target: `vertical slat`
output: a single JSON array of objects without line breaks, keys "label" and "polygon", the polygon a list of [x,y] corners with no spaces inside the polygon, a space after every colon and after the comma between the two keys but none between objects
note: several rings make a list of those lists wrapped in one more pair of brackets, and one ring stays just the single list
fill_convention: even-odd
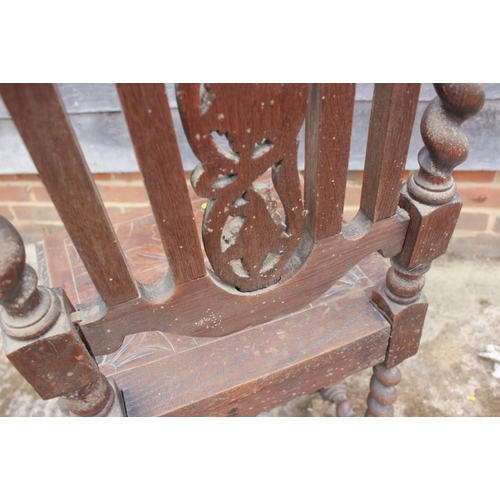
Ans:
[{"label": "vertical slat", "polygon": [[168,101],[165,84],[116,84],[137,159],[144,181],[163,245],[175,282],[179,284],[202,277],[206,272],[203,256],[190,201]]},{"label": "vertical slat", "polygon": [[315,241],[331,236],[339,232],[342,226],[342,217],[345,195],[353,116],[355,92],[355,84],[311,84],[308,114],[306,120],[306,141],[305,188],[306,228]]},{"label": "vertical slat", "polygon": [[137,289],[110,221],[73,131],[59,95],[55,86],[50,84],[4,84],[0,86],[3,99],[39,172],[41,178],[92,280],[106,305],[111,306],[130,300],[138,296]]},{"label": "vertical slat", "polygon": [[361,201],[361,210],[374,222],[391,216],[395,214],[399,198],[399,194],[418,102],[420,84],[376,84],[375,86],[368,137]]}]

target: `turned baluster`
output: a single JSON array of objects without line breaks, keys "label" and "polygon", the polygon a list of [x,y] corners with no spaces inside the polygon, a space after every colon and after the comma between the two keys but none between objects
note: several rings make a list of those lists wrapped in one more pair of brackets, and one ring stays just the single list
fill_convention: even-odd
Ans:
[{"label": "turned baluster", "polygon": [[385,368],[382,363],[373,367],[373,374],[370,381],[370,393],[367,402],[367,408],[365,416],[370,417],[392,417],[394,413],[393,403],[397,400],[397,391],[395,386],[401,381],[401,373],[397,367],[393,367],[389,369]]},{"label": "turned baluster", "polygon": [[[424,274],[429,270],[433,260],[446,252],[449,243],[460,213],[462,202],[456,191],[456,185],[452,175],[453,169],[464,161],[468,154],[468,140],[460,128],[463,122],[480,111],[484,102],[484,92],[480,84],[434,84],[438,95],[426,109],[421,122],[421,134],[425,146],[418,154],[419,170],[411,175],[401,192],[400,206],[410,214],[410,223],[402,252],[391,259],[391,267],[387,274],[385,287],[373,291],[372,300],[393,324],[387,357],[383,365],[372,377],[374,386],[380,395],[379,382],[383,386],[392,387],[381,374],[417,352],[427,307],[421,293],[425,280]],[[377,397],[372,389],[368,402],[369,407]]]},{"label": "turned baluster", "polygon": [[348,399],[347,392],[347,387],[345,381],[332,387],[319,390],[320,394],[325,401],[330,401],[336,405],[336,417],[352,417],[356,416],[352,409],[353,405],[351,401]]},{"label": "turned baluster", "polygon": [[62,289],[52,289],[37,285],[37,275],[33,268],[26,264],[24,244],[18,232],[5,218],[0,217],[0,304],[3,308],[0,313],[0,327],[2,331],[5,351],[8,358],[16,368],[34,388],[43,399],[63,397],[63,407],[73,416],[122,416],[124,412],[120,392],[99,371],[94,358],[88,351],[69,316],[74,310]]}]

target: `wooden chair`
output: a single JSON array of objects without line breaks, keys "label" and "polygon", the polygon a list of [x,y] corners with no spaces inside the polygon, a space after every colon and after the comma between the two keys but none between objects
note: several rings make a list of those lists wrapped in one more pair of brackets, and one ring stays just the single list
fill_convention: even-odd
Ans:
[{"label": "wooden chair", "polygon": [[[164,84],[119,84],[117,90],[153,212],[122,215],[111,224],[54,85],[2,84],[2,96],[68,232],[47,237],[39,249],[41,276],[47,286],[37,286],[37,275],[25,262],[23,241],[7,220],[0,219],[0,275],[1,325],[6,356],[44,399],[61,397],[62,405],[71,416],[253,415],[319,389],[325,398],[337,403],[337,415],[353,414],[342,383],[348,375],[373,366],[367,416],[392,416],[400,374],[397,365],[417,352],[427,305],[421,290],[432,260],[445,253],[461,208],[451,170],[467,158],[468,144],[459,125],[481,109],[485,95],[479,84],[436,84],[437,97],[427,108],[420,127],[425,146],[419,153],[420,170],[401,183],[419,95],[419,84],[376,84],[374,93],[359,214],[348,225],[342,222],[354,104],[354,84],[181,84],[176,87],[179,109],[188,142],[200,162],[191,175],[192,188],[187,187]],[[297,164],[298,132],[306,120],[304,185],[302,190]],[[377,252],[392,259],[389,271]]]}]

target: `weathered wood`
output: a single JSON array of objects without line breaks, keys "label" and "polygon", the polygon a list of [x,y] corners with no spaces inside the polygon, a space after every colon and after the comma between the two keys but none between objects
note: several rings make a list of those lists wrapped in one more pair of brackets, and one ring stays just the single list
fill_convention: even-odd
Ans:
[{"label": "weathered wood", "polygon": [[311,84],[310,99],[306,122],[305,207],[306,212],[305,227],[315,241],[337,234],[342,229],[342,216],[345,196],[354,106],[355,84]]},{"label": "weathered wood", "polygon": [[371,256],[332,290],[303,310],[275,321],[199,345],[188,339],[182,344],[174,334],[150,334],[150,342],[144,336],[142,341],[127,345],[124,350],[101,361],[101,370],[116,379],[120,386],[127,388],[125,395],[129,416],[173,415],[178,416],[208,415],[215,416],[251,416],[285,403],[300,395],[310,393],[340,381],[350,374],[384,360],[389,333],[386,320],[372,308],[367,306],[366,300],[371,287],[385,276],[385,265],[376,256]]},{"label": "weathered wood", "polygon": [[[113,83],[60,83],[56,85],[69,115],[82,114],[89,114],[116,113],[120,112],[120,103]],[[356,88],[356,103],[372,102],[374,83],[357,83]],[[425,104],[435,99],[435,91],[432,83],[422,83],[418,102]],[[500,100],[500,83],[482,83],[488,100]],[[177,105],[175,97],[174,83],[166,83],[170,107],[175,109]],[[0,100],[0,119],[5,119],[10,117],[9,113]]]},{"label": "weathered wood", "polygon": [[367,409],[365,415],[367,417],[392,417],[394,413],[393,405],[397,398],[397,391],[395,386],[401,381],[401,374],[397,366],[389,369],[382,364],[374,366],[370,384],[370,393],[367,400]]},{"label": "weathered wood", "polygon": [[87,166],[55,87],[48,84],[2,84],[0,88],[2,96],[31,155],[43,182],[95,285],[107,306],[112,306],[137,297],[138,293],[134,280],[131,275],[106,211]]},{"label": "weathered wood", "polygon": [[[297,163],[298,135],[305,116],[309,86],[302,84],[180,84],[177,89],[178,103],[184,129],[190,145],[200,162],[191,176],[193,187],[198,194],[209,199],[203,223],[203,240],[206,253],[215,274],[222,282],[244,292],[254,291],[275,284],[281,279],[283,270],[300,243],[303,223],[303,207]],[[268,190],[258,185],[258,180],[268,169],[272,169],[272,178],[279,200],[273,199]],[[278,201],[283,205],[284,220],[277,206]]]},{"label": "weathered wood", "polygon": [[348,399],[347,394],[347,385],[344,381],[336,385],[319,391],[322,397],[326,401],[333,402],[336,406],[336,417],[352,417],[356,416],[352,409],[353,403]]},{"label": "weathered wood", "polygon": [[100,373],[94,358],[90,355],[79,334],[70,320],[70,314],[75,311],[62,290],[37,287],[37,277],[35,271],[25,263],[25,251],[20,236],[12,225],[4,218],[0,216],[0,303],[3,307],[0,316],[3,346],[6,356],[43,399],[48,399],[61,396],[67,399],[68,407],[74,414],[84,416],[97,415],[106,416],[114,406],[116,414],[115,392],[108,382]]},{"label": "weathered wood", "polygon": [[417,353],[423,328],[428,305],[422,291],[425,281],[424,273],[429,269],[430,265],[418,267],[412,271],[399,264],[395,257],[391,261],[392,266],[388,272],[385,286],[379,286],[372,291],[372,301],[391,323],[392,331],[389,347],[385,362],[386,368],[391,368]]},{"label": "weathered wood", "polygon": [[3,332],[13,338],[20,339],[30,339],[38,337],[43,334],[53,326],[60,314],[60,306],[59,301],[53,292],[49,289],[37,287],[37,278],[36,273],[32,267],[26,264],[24,244],[19,234],[12,224],[0,215],[0,304],[4,307],[0,314],[0,324]]},{"label": "weathered wood", "polygon": [[117,88],[137,158],[148,194],[157,226],[175,283],[179,284],[202,277],[206,274],[204,261],[192,211],[180,156],[177,144],[164,84],[118,84]]},{"label": "weathered wood", "polygon": [[376,84],[375,88],[370,121],[361,199],[361,209],[373,222],[394,215],[399,199],[399,195],[416,111],[417,107],[420,84]]},{"label": "weathered wood", "polygon": [[[90,169],[94,173],[121,173],[138,171],[133,149],[122,112],[92,112],[80,114],[70,114],[70,120]],[[494,171],[499,168],[496,159],[500,157],[500,142],[495,139],[500,136],[500,100],[494,100],[489,94],[482,110],[475,119],[464,123],[463,128],[470,142],[470,155],[461,168],[470,171]],[[11,119],[0,119],[0,175],[9,174],[25,174],[36,173],[36,169]],[[371,102],[356,100],[354,112],[353,129],[349,162],[349,170],[363,171],[366,153],[366,141],[370,116]],[[183,131],[178,109],[173,108],[172,115],[185,172],[191,172],[196,166],[198,162],[191,150]],[[422,144],[418,126],[414,126],[407,161],[407,170],[415,170],[419,168],[417,156]],[[304,170],[304,149],[299,146],[298,157],[298,170]],[[420,100],[415,123],[419,123],[427,104]],[[299,134],[300,141],[304,144],[305,126]],[[120,102],[116,96],[118,108]]]},{"label": "weathered wood", "polygon": [[322,240],[316,244],[302,266],[288,279],[278,286],[269,288],[259,293],[240,293],[232,289],[218,285],[209,276],[177,286],[173,289],[168,287],[168,283],[161,282],[151,286],[148,291],[149,300],[139,299],[108,309],[104,315],[93,307],[81,308],[77,317],[86,340],[95,356],[117,351],[126,335],[142,331],[171,331],[177,334],[198,337],[221,337],[298,310],[322,294],[360,260],[380,249],[387,255],[399,254],[406,230],[407,221],[404,214],[391,218],[385,219],[370,226],[366,219],[358,217],[339,234]]},{"label": "weathered wood", "polygon": [[391,260],[392,266],[388,273],[385,287],[373,290],[373,301],[390,320],[393,328],[385,366],[390,368],[416,353],[418,349],[427,307],[421,293],[424,283],[424,276],[434,259],[445,253],[461,209],[461,201],[456,192],[456,186],[452,176],[452,170],[466,159],[468,152],[468,141],[459,127],[462,122],[479,112],[485,99],[483,89],[477,84],[435,84],[439,96],[429,106],[422,119],[421,130],[425,146],[419,154],[420,170],[411,176],[401,192],[400,204],[410,215],[410,223],[402,252]]},{"label": "weathered wood", "polygon": [[[184,183],[167,97],[163,85],[127,85],[119,87],[128,124],[158,223],[128,217],[129,232],[120,234],[129,257],[156,258],[150,251],[158,242],[160,259],[164,260],[163,243],[170,262],[155,267],[140,261],[141,297],[134,296],[105,308],[99,300],[81,306],[76,313],[62,292],[47,292],[62,313],[34,339],[25,335],[31,325],[15,323],[26,316],[41,322],[42,292],[36,289],[36,280],[17,263],[22,245],[7,233],[7,244],[17,258],[5,266],[0,259],[0,277],[27,284],[13,287],[0,282],[7,352],[42,395],[63,395],[65,409],[78,416],[123,413],[118,390],[99,373],[93,355],[102,355],[101,366],[125,387],[127,409],[131,415],[253,415],[287,401],[294,395],[341,383],[323,393],[338,404],[338,414],[352,414],[342,382],[349,374],[374,364],[367,415],[391,415],[399,373],[393,365],[416,352],[427,305],[421,292],[431,257],[446,247],[432,242],[444,216],[452,223],[457,206],[449,172],[464,156],[464,142],[449,122],[474,114],[481,96],[475,87],[437,86],[443,106],[430,105],[441,114],[439,120],[430,112],[424,116],[423,136],[429,153],[421,155],[422,169],[403,190],[401,202],[407,211],[397,208],[397,200],[418,93],[418,85],[381,85],[376,88],[370,132],[361,210],[351,223],[342,226],[338,209],[343,204],[353,101],[353,87],[312,85],[308,121],[308,164],[305,213],[297,171],[297,136],[306,112],[310,87],[304,85],[250,84],[241,86],[185,84],[178,87],[179,106],[187,136],[200,163],[191,177],[198,195],[210,199],[203,214],[204,246],[214,272],[204,275],[202,252],[192,218],[200,215],[203,206],[190,208],[186,192],[170,193]],[[37,115],[66,120],[63,129],[73,148],[69,158],[86,168],[53,87],[42,86],[42,91],[27,86],[33,123],[51,125]],[[384,288],[381,283],[380,261],[371,255],[369,276],[380,276],[370,283],[367,277],[348,291],[338,280],[376,250],[393,257]],[[266,170],[271,170],[276,195],[258,184]],[[45,150],[33,131],[26,134],[35,151]],[[183,245],[194,249],[195,257],[181,264]],[[145,229],[143,245],[135,245],[134,227]],[[182,205],[180,219],[167,220],[174,205]],[[64,249],[72,272],[76,256],[65,243]],[[52,147],[61,146],[50,134],[45,132]],[[46,245],[60,256],[62,247]],[[76,383],[72,378],[77,369],[83,370]],[[41,159],[52,159],[47,149]],[[333,179],[339,186],[325,185]],[[50,99],[41,102],[44,91]],[[420,237],[428,231],[433,238]]]}]

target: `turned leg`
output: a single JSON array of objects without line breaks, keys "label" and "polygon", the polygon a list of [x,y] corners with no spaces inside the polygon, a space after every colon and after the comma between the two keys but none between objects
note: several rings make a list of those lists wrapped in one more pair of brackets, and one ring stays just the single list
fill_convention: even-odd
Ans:
[{"label": "turned leg", "polygon": [[373,367],[373,374],[370,381],[370,392],[367,401],[367,409],[364,417],[393,417],[394,411],[393,404],[397,398],[397,390],[395,386],[401,381],[401,374],[398,367],[386,368],[382,363]]},{"label": "turned leg", "polygon": [[336,413],[337,417],[351,417],[356,416],[352,409],[353,405],[351,401],[347,398],[347,387],[345,381],[330,388],[326,388],[319,391],[322,397],[326,401],[330,401],[336,405]]}]

